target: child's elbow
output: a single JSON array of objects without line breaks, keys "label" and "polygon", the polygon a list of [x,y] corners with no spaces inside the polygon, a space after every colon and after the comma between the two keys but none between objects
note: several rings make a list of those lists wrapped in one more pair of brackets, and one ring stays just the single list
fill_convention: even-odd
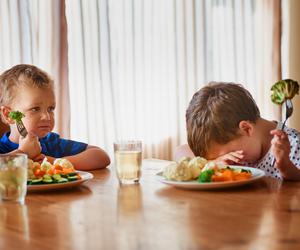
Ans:
[{"label": "child's elbow", "polygon": [[103,168],[108,167],[109,166],[111,162],[110,158],[106,153],[106,155],[103,161]]}]

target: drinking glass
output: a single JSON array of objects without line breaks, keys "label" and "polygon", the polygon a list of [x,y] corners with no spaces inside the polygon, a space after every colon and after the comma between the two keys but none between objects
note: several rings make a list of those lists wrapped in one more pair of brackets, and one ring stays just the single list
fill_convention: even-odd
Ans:
[{"label": "drinking glass", "polygon": [[17,202],[21,204],[24,204],[27,188],[27,169],[28,165],[27,160],[27,154],[13,154],[15,155],[4,156],[0,156],[0,196],[3,201],[8,201]]},{"label": "drinking glass", "polygon": [[142,142],[137,140],[128,140],[124,141],[119,141],[114,143],[115,166],[118,179],[121,184],[134,184],[139,182],[141,175],[142,148]]}]

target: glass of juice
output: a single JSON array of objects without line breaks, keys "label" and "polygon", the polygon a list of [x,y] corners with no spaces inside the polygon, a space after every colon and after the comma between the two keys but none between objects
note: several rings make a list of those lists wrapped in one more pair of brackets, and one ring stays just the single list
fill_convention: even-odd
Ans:
[{"label": "glass of juice", "polygon": [[0,156],[0,196],[3,201],[8,201],[17,202],[21,204],[24,204],[27,188],[27,170],[28,166],[27,159],[27,154],[15,154],[7,156],[4,155]]},{"label": "glass of juice", "polygon": [[115,166],[118,179],[121,184],[134,184],[139,182],[141,175],[142,150],[142,142],[138,140],[126,140],[122,141],[118,141],[114,143]]}]

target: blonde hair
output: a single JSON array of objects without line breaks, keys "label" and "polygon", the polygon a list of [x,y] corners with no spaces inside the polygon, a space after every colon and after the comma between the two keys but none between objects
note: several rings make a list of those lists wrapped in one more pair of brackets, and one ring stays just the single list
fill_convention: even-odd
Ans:
[{"label": "blonde hair", "polygon": [[205,156],[212,142],[220,144],[225,144],[234,139],[239,137],[238,130],[240,121],[245,120],[255,123],[260,116],[259,110],[253,98],[249,92],[239,84],[222,82],[210,82],[208,85],[202,88],[197,92],[193,96],[186,111],[186,120],[188,144],[196,156]]},{"label": "blonde hair", "polygon": [[0,106],[4,105],[8,105],[14,100],[15,94],[18,88],[22,85],[26,85],[35,87],[40,88],[51,88],[53,91],[53,81],[46,72],[33,65],[19,64],[9,69],[0,75]]}]

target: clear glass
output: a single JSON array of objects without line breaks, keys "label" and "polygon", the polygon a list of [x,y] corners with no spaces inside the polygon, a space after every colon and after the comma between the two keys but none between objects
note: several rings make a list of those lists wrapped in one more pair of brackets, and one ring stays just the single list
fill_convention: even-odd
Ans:
[{"label": "clear glass", "polygon": [[135,184],[139,182],[141,175],[142,150],[142,141],[137,141],[130,140],[126,141],[119,141],[114,143],[115,166],[118,179],[121,184]]},{"label": "clear glass", "polygon": [[14,154],[16,155],[4,156],[0,156],[0,196],[3,201],[7,201],[16,202],[24,204],[27,188],[27,170],[28,166],[27,159],[27,154]]}]

